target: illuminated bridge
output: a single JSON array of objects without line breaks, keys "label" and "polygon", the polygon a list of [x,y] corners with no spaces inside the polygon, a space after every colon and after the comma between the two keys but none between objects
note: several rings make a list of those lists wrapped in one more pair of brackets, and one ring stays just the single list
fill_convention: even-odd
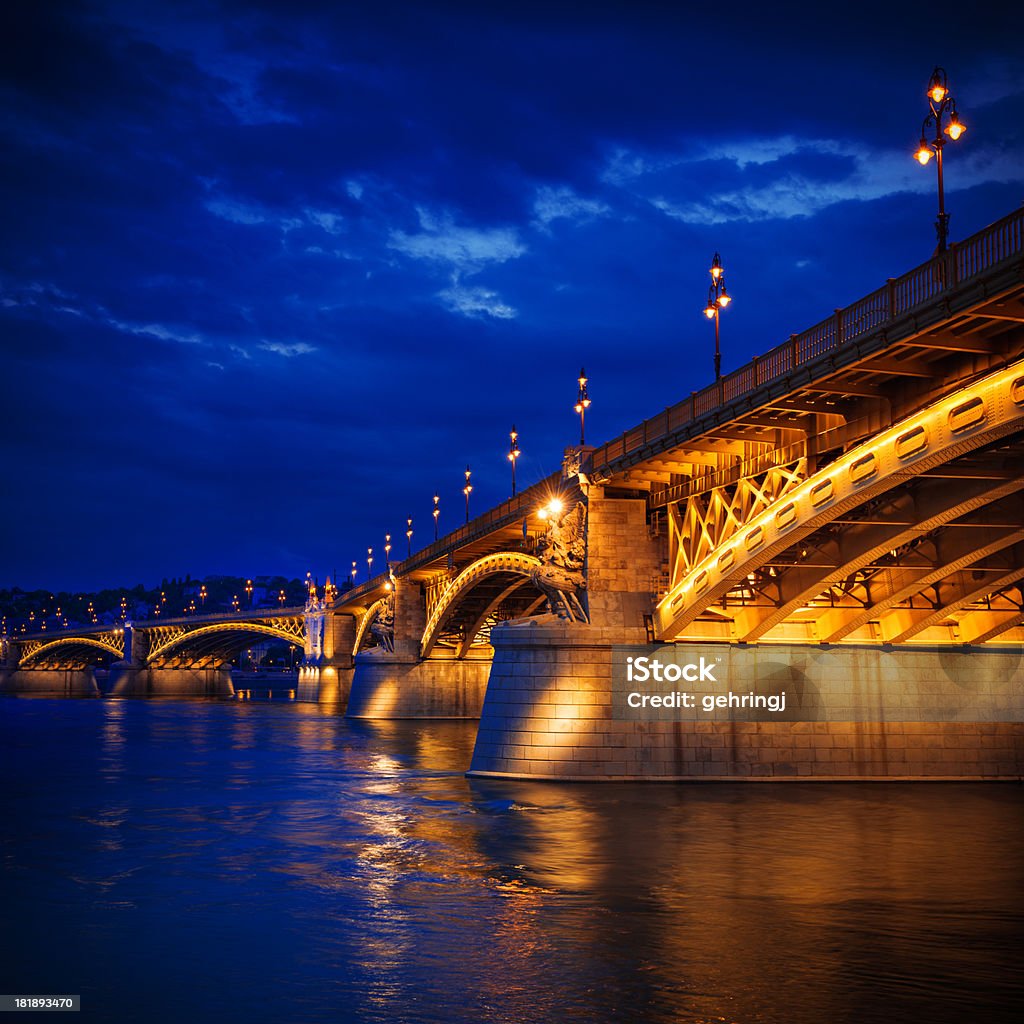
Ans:
[{"label": "illuminated bridge", "polygon": [[[1022,773],[1019,719],[973,724],[897,723],[880,707],[875,722],[751,722],[680,730],[680,723],[614,721],[610,692],[614,645],[660,643],[710,652],[739,673],[770,659],[823,693],[843,673],[881,699],[901,685],[926,689],[933,677],[974,678],[994,673],[1023,692],[1024,593],[1024,213],[1017,211],[598,448],[568,448],[561,471],[358,587],[313,597],[308,606],[261,619],[135,625],[137,653],[110,632],[6,642],[8,672],[84,664],[89,647],[105,646],[138,671],[218,665],[258,633],[289,638],[305,650],[299,685],[304,695],[347,702],[348,714],[365,717],[482,717],[473,770],[478,773],[556,777],[1017,777]],[[844,771],[827,770],[816,746],[796,741],[808,724],[821,725]]]}]

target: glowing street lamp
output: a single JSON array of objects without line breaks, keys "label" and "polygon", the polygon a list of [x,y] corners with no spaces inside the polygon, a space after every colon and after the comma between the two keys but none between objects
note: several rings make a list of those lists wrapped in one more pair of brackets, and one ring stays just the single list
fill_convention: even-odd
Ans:
[{"label": "glowing street lamp", "polygon": [[551,499],[548,503],[540,508],[537,512],[538,517],[543,521],[550,519],[557,520],[564,509],[564,503],[561,498],[556,496]]},{"label": "glowing street lamp", "polygon": [[708,298],[704,313],[707,318],[714,321],[715,327],[715,342],[714,365],[716,382],[721,376],[720,327],[720,311],[731,302],[731,297],[727,292],[720,254],[715,252],[710,270],[712,278],[712,283],[709,287]]},{"label": "glowing street lamp", "polygon": [[199,594],[202,607],[205,607],[205,601],[207,597],[207,589],[205,584],[201,585]]},{"label": "glowing street lamp", "polygon": [[518,435],[514,423],[510,432],[510,448],[507,457],[511,464],[512,497],[516,497],[516,462],[521,453],[518,443]]},{"label": "glowing street lamp", "polygon": [[252,607],[252,602],[253,584],[251,579],[246,579],[245,589],[244,587],[247,597],[247,603],[250,608]]},{"label": "glowing street lamp", "polygon": [[588,379],[585,373],[585,369],[581,367],[578,382],[578,395],[575,407],[575,411],[580,417],[581,430],[580,441],[581,447],[585,445],[585,436],[584,432],[585,416],[586,409],[590,406],[591,402],[588,396],[587,387]]},{"label": "glowing street lamp", "polygon": [[[949,216],[944,209],[943,149],[946,143],[943,134],[956,142],[967,128],[959,119],[954,98],[949,92],[946,72],[942,67],[936,67],[931,76],[926,94],[929,100],[930,111],[923,121],[919,147],[914,156],[923,167],[929,162],[934,151],[936,158],[938,197],[938,214],[936,229],[938,242],[937,251],[942,254],[947,251]],[[930,127],[934,127],[934,139],[927,138]],[[948,117],[948,123],[943,127],[943,117]]]},{"label": "glowing street lamp", "polygon": [[406,532],[407,542],[407,557],[411,557],[411,540],[413,533],[412,523],[413,523],[412,517],[407,517],[407,528]]},{"label": "glowing street lamp", "polygon": [[434,523],[435,543],[438,539],[438,522],[440,513],[439,506],[439,496],[436,492],[433,498],[433,508],[432,515],[434,519]]},{"label": "glowing street lamp", "polygon": [[391,537],[390,533],[385,533],[385,543],[384,547],[386,562],[386,569],[390,574],[390,551],[392,546],[391,543]]},{"label": "glowing street lamp", "polygon": [[372,547],[368,547],[367,552],[368,580],[372,578],[373,551]]},{"label": "glowing street lamp", "polygon": [[279,604],[282,608],[284,606],[286,599],[286,595],[284,589],[280,589],[278,597]]},{"label": "glowing street lamp", "polygon": [[465,485],[463,489],[463,493],[465,497],[466,519],[467,525],[470,520],[470,497],[473,487],[470,481],[471,475],[471,470],[468,463],[465,472]]},{"label": "glowing street lamp", "polygon": [[353,559],[351,571],[351,575],[353,586],[355,586],[357,571],[357,562]]}]

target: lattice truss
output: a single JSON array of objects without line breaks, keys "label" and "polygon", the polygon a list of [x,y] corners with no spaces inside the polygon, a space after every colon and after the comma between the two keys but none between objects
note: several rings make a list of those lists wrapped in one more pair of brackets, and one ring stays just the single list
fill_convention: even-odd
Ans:
[{"label": "lattice truss", "polygon": [[669,578],[670,586],[686,575],[692,568],[745,526],[756,515],[799,485],[807,476],[807,460],[804,454],[796,454],[789,460],[725,486],[714,487],[668,506],[669,555]]},{"label": "lattice truss", "polygon": [[[1024,614],[1024,485],[1019,478],[1024,459],[1024,441],[1018,434],[955,461],[922,484],[955,495],[963,493],[968,480],[978,489],[979,497],[963,505],[964,513],[950,516],[939,528],[915,533],[909,490],[903,485],[870,500],[846,516],[811,533],[735,582],[731,589],[701,615],[691,634],[745,639],[764,634],[763,623],[772,623],[770,638],[825,642],[860,641],[895,643],[982,643],[999,638],[1009,642],[1019,638]],[[851,538],[890,535],[890,550],[874,550],[863,564],[850,560]],[[954,496],[947,500],[959,512]]]}]

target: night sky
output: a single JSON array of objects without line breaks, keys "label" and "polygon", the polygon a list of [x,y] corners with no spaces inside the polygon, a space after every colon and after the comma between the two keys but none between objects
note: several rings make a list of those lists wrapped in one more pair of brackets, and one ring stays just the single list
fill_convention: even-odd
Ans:
[{"label": "night sky", "polygon": [[406,516],[414,516],[415,547],[432,539],[432,493],[440,489],[443,532],[463,522],[463,470],[472,465],[474,512],[509,496],[508,429],[520,429],[520,487],[553,472],[579,431],[572,407],[581,363],[591,377],[587,440],[598,444],[712,380],[713,328],[703,316],[712,254],[720,250],[733,303],[722,315],[724,373],[928,258],[934,248],[935,172],[913,161],[933,65],[945,65],[967,133],[947,150],[947,202],[954,241],[997,219],[1024,201],[1024,13],[962,4],[833,5],[428,3],[21,3],[5,5],[0,35],[0,203],[1,586],[83,589],[212,574],[345,574],[390,532],[403,553]]}]

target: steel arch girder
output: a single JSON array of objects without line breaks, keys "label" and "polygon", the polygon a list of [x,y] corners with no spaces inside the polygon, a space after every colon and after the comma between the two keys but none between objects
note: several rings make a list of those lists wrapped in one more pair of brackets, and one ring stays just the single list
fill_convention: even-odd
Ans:
[{"label": "steel arch girder", "polygon": [[466,635],[457,652],[456,657],[460,659],[465,657],[473,645],[476,636],[489,616],[506,600],[517,591],[530,584],[529,577],[520,577],[512,582],[490,601],[467,630]]},{"label": "steel arch girder", "polygon": [[123,646],[118,648],[114,643],[93,637],[83,636],[64,636],[45,642],[23,655],[19,664],[24,667],[29,663],[40,660],[40,655],[54,651],[60,648],[72,648],[85,647],[96,648],[120,658],[124,656]]},{"label": "steel arch girder", "polygon": [[361,616],[358,623],[352,651],[353,656],[359,653],[366,635],[373,622],[378,616],[388,600],[386,596],[375,600]]},{"label": "steel arch girder", "polygon": [[[728,541],[697,564],[671,588],[655,609],[655,634],[659,640],[674,640],[696,617],[731,590],[735,583],[804,537],[901,483],[1024,427],[1024,359],[1011,364],[911,415],[838,459],[761,512]],[[986,500],[993,500],[1024,485],[1014,481]],[[936,518],[930,529],[955,516]],[[756,629],[752,639],[765,633],[770,626]],[[925,531],[912,527],[908,535]],[[959,514],[970,510],[967,504]]]},{"label": "steel arch girder", "polygon": [[1024,539],[1024,530],[1001,526],[986,526],[983,520],[996,510],[1005,512],[1008,519],[1024,523],[1024,502],[1018,492],[957,520],[951,537],[948,530],[936,540],[937,556],[934,564],[892,566],[876,579],[885,589],[883,593],[872,587],[870,604],[865,608],[824,608],[816,616],[819,637],[825,643],[837,643],[922,590],[1011,546]]},{"label": "steel arch girder", "polygon": [[1024,576],[1024,545],[1018,545],[1013,551],[1012,564],[1006,572],[996,577],[989,577],[979,584],[968,572],[960,571],[950,576],[941,592],[943,604],[933,609],[903,609],[892,613],[882,621],[883,639],[890,643],[905,643],[932,626],[937,625],[956,612],[989,594],[995,593],[1020,581]]},{"label": "steel arch girder", "polygon": [[759,639],[833,584],[840,582],[887,552],[1008,494],[1024,488],[1024,478],[1018,481],[1002,482],[995,486],[989,481],[976,481],[954,493],[943,481],[923,481],[900,496],[900,502],[912,509],[915,525],[907,526],[902,520],[894,525],[874,523],[844,531],[837,545],[835,562],[837,568],[822,571],[811,567],[796,567],[781,578],[779,605],[771,609],[741,609],[734,618],[736,637],[750,642]]},{"label": "steel arch girder", "polygon": [[450,614],[462,596],[487,577],[501,573],[518,575],[528,580],[532,571],[543,566],[539,558],[519,552],[498,552],[483,556],[464,569],[450,584],[434,608],[426,624],[420,646],[420,657],[425,658],[434,647]]},{"label": "steel arch girder", "polygon": [[285,641],[297,646],[303,646],[304,630],[300,619],[294,620],[289,619],[292,629],[270,623],[254,621],[225,621],[176,631],[161,638],[164,627],[156,627],[153,631],[156,635],[151,641],[150,648],[146,658],[146,664],[152,666],[184,653],[191,646],[199,646],[202,650],[202,656],[211,657],[222,650],[219,641],[222,636],[264,636]]}]

